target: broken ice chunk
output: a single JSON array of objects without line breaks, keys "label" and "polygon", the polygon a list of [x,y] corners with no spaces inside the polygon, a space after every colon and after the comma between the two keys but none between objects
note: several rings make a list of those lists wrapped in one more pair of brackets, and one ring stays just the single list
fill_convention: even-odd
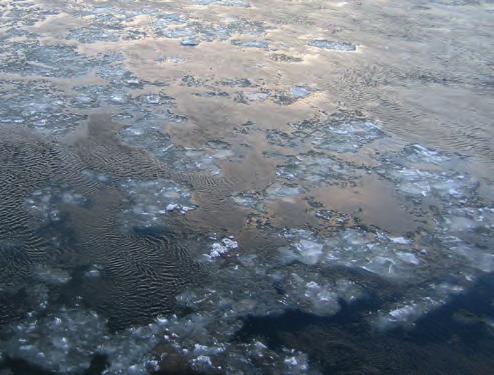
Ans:
[{"label": "broken ice chunk", "polygon": [[284,369],[283,374],[289,375],[293,375],[304,374],[309,370],[308,356],[300,351],[290,350],[284,360]]},{"label": "broken ice chunk", "polygon": [[363,229],[344,229],[333,234],[334,235],[325,238],[327,251],[322,261],[329,264],[335,263],[344,265],[348,267],[357,267],[376,274],[382,277],[390,278],[394,279],[399,278],[408,278],[418,271],[421,266],[420,254],[413,252],[414,246],[413,241],[400,237],[390,237],[384,233],[368,231]]},{"label": "broken ice chunk", "polygon": [[231,238],[224,238],[222,241],[224,245],[228,248],[233,249],[238,247],[238,242],[234,240]]},{"label": "broken ice chunk", "polygon": [[239,248],[238,247],[238,242],[233,239],[233,237],[227,238],[229,237],[224,237],[221,241],[215,242],[211,245],[211,248],[209,254],[205,254],[207,259],[211,261],[212,260],[221,256],[229,252],[230,250]]},{"label": "broken ice chunk", "polygon": [[491,254],[487,249],[487,251],[476,246],[470,245],[463,241],[458,238],[452,237],[454,238],[449,238],[444,241],[445,245],[447,245],[450,250],[468,260],[470,264],[470,266],[484,272],[489,272],[489,273],[494,271],[494,254]]},{"label": "broken ice chunk", "polygon": [[250,40],[232,40],[231,43],[233,45],[246,48],[258,48],[263,49],[268,47],[268,43],[266,41]]},{"label": "broken ice chunk", "polygon": [[428,163],[439,164],[444,162],[450,159],[445,155],[437,151],[429,149],[421,145],[417,144],[412,144],[405,147],[404,151],[410,161],[418,162],[423,163]]},{"label": "broken ice chunk", "polygon": [[404,146],[403,151],[387,153],[380,158],[383,164],[375,170],[384,177],[393,181],[398,191],[406,194],[415,202],[420,203],[426,197],[432,197],[441,199],[444,203],[450,206],[458,204],[451,198],[464,200],[470,198],[475,192],[479,184],[476,180],[466,174],[459,173],[450,167],[451,161],[456,160],[438,151],[431,150],[416,144]]},{"label": "broken ice chunk", "polygon": [[245,95],[245,98],[249,100],[250,101],[258,101],[263,102],[268,99],[271,95],[270,93],[266,92],[252,92],[254,93],[249,93]]},{"label": "broken ice chunk", "polygon": [[42,317],[33,316],[8,328],[10,332],[9,341],[2,343],[4,352],[13,357],[22,359],[38,365],[47,370],[63,373],[82,373],[88,368],[94,348],[105,340],[104,336],[107,334],[105,323],[95,312],[62,310]]},{"label": "broken ice chunk", "polygon": [[312,119],[290,124],[295,131],[298,139],[311,144],[317,151],[326,151],[346,153],[347,152],[356,152],[364,146],[386,136],[376,123],[365,118],[353,114],[343,113],[335,113],[326,120]]},{"label": "broken ice chunk", "polygon": [[389,238],[393,243],[406,245],[411,243],[411,241],[403,237],[389,237]]},{"label": "broken ice chunk", "polygon": [[405,252],[397,252],[396,254],[400,260],[404,261],[406,263],[415,264],[413,265],[417,265],[421,262],[419,260],[414,254]]},{"label": "broken ice chunk", "polygon": [[82,105],[86,105],[90,104],[94,102],[94,99],[91,97],[84,95],[79,95],[74,98],[75,102]]},{"label": "broken ice chunk", "polygon": [[266,189],[266,199],[273,199],[292,198],[301,194],[303,191],[301,187],[297,185],[291,184],[290,185],[286,184],[282,184],[275,182]]},{"label": "broken ice chunk", "polygon": [[416,320],[441,304],[442,303],[427,296],[416,301],[409,301],[395,307],[390,310],[379,313],[375,323],[378,328],[385,330],[392,329],[401,326],[408,327],[413,325]]},{"label": "broken ice chunk", "polygon": [[232,200],[238,205],[246,208],[255,209],[263,212],[262,199],[262,195],[258,193],[252,192],[244,192],[242,193],[238,193],[232,196]]},{"label": "broken ice chunk", "polygon": [[132,207],[124,211],[124,221],[127,226],[128,224],[147,227],[161,225],[166,215],[172,212],[177,213],[184,214],[195,208],[191,201],[192,197],[191,191],[186,187],[169,180],[163,179],[148,181],[135,181],[130,179],[121,185],[122,189],[127,192],[132,203]]},{"label": "broken ice chunk", "polygon": [[290,89],[290,94],[296,98],[304,98],[310,95],[311,91],[306,88],[301,86],[297,86]]},{"label": "broken ice chunk", "polygon": [[71,277],[69,273],[64,270],[51,268],[45,265],[36,265],[34,271],[34,275],[38,280],[47,284],[57,285],[58,284],[64,284],[70,281]]},{"label": "broken ice chunk", "polygon": [[160,96],[161,95],[155,94],[144,95],[144,101],[149,104],[160,104],[161,99]]},{"label": "broken ice chunk", "polygon": [[290,247],[283,247],[279,249],[280,255],[284,263],[289,263],[296,261],[309,265],[314,265],[318,263],[323,254],[323,245],[317,241],[315,237],[311,232],[303,230],[292,230],[285,233],[284,237],[290,240]]},{"label": "broken ice chunk", "polygon": [[89,270],[85,272],[84,276],[88,278],[96,278],[100,276],[101,274],[102,267],[98,265],[93,265]]},{"label": "broken ice chunk", "polygon": [[312,304],[313,312],[317,314],[323,315],[334,314],[339,310],[340,306],[338,302],[338,295],[333,291],[328,288],[328,286],[324,287],[313,281],[306,283],[305,296],[310,302]]},{"label": "broken ice chunk", "polygon": [[190,47],[194,47],[198,45],[199,45],[199,41],[197,39],[193,38],[188,38],[183,40],[182,40],[180,44],[183,46]]},{"label": "broken ice chunk", "polygon": [[342,152],[355,152],[363,146],[374,141],[379,138],[383,138],[384,134],[377,125],[370,121],[354,120],[348,121],[329,123],[317,129],[311,136],[311,142],[314,147],[323,150]]},{"label": "broken ice chunk", "polygon": [[333,41],[322,39],[316,39],[318,40],[313,40],[308,43],[311,46],[319,48],[324,49],[332,50],[342,52],[352,52],[356,51],[357,47],[353,44],[348,42],[340,41]]},{"label": "broken ice chunk", "polygon": [[111,103],[116,104],[125,104],[128,102],[128,98],[127,95],[118,93],[114,93],[110,98]]},{"label": "broken ice chunk", "polygon": [[310,265],[313,265],[317,263],[323,253],[322,248],[323,250],[323,245],[313,241],[303,239],[294,245],[299,255],[299,260],[303,263]]}]

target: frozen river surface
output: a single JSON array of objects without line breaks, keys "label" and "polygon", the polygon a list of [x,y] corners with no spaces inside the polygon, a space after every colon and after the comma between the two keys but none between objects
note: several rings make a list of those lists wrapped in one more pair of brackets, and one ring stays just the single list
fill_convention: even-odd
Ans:
[{"label": "frozen river surface", "polygon": [[0,375],[291,374],[411,374],[492,375],[494,344],[494,5],[492,1],[444,0],[350,1],[296,0],[0,0]]}]

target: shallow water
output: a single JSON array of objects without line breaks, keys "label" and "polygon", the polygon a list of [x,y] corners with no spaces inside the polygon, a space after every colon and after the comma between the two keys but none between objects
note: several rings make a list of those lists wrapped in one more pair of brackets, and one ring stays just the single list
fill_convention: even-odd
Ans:
[{"label": "shallow water", "polygon": [[490,1],[373,1],[369,2],[202,0],[164,1],[0,0],[0,374],[491,374],[494,341],[494,278],[493,109],[494,7]]}]

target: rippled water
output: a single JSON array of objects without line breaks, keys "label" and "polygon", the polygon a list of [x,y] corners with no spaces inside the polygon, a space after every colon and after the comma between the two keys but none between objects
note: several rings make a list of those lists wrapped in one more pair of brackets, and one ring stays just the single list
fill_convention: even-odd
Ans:
[{"label": "rippled water", "polygon": [[494,341],[494,262],[493,125],[494,6],[490,1],[264,1],[224,0],[142,1],[0,0],[0,374],[492,374]]}]

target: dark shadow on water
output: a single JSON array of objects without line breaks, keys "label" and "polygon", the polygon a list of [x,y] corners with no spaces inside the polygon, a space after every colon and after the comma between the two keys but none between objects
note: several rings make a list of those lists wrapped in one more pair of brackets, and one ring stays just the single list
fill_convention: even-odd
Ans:
[{"label": "dark shadow on water", "polygon": [[[6,374],[13,375],[56,375],[59,373],[45,370],[42,368],[24,360],[7,357],[4,361],[0,362],[0,374],[3,374],[2,370],[7,370]],[[84,371],[82,375],[100,375],[108,367],[109,363],[107,357],[104,355],[96,354],[92,359],[89,368]]]},{"label": "dark shadow on water", "polygon": [[315,325],[323,327],[327,325],[337,325],[341,327],[353,327],[362,324],[361,315],[364,311],[378,307],[373,299],[368,299],[352,304],[348,304],[340,300],[342,307],[340,311],[334,315],[326,317],[308,313],[298,310],[289,310],[280,315],[270,316],[250,316],[244,320],[243,326],[237,333],[235,339],[243,341],[253,336],[262,336],[266,341],[270,348],[275,349],[280,349],[284,344],[280,337],[280,332],[294,332],[305,329],[305,327]]},{"label": "dark shadow on water", "polygon": [[[483,346],[488,342],[492,342],[494,338],[494,274],[487,274],[479,279],[466,293],[455,296],[445,305],[433,311],[417,321],[413,330],[406,332],[402,330],[397,330],[392,334],[401,335],[406,335],[407,339],[418,344],[424,344],[430,342],[446,342],[452,337],[462,342],[465,350],[482,350]],[[489,347],[494,350],[494,345]]]},{"label": "dark shadow on water", "polygon": [[26,361],[19,359],[6,358],[5,360],[0,363],[0,371],[6,370],[6,374],[21,375],[56,375],[56,373],[49,371],[45,370]]},{"label": "dark shadow on water", "polygon": [[280,350],[284,347],[297,349],[308,354],[312,364],[319,367],[324,374],[442,374],[475,375],[492,374],[494,346],[494,329],[490,320],[494,315],[494,274],[488,274],[479,279],[473,287],[464,293],[454,297],[445,305],[422,318],[410,329],[401,328],[386,332],[378,332],[369,325],[366,316],[368,311],[377,311],[381,303],[374,298],[351,304],[342,304],[341,310],[333,316],[323,317],[296,310],[288,311],[281,315],[265,317],[251,316],[245,319],[243,327],[236,335],[236,340],[243,341],[258,338],[266,342],[271,349]]}]

